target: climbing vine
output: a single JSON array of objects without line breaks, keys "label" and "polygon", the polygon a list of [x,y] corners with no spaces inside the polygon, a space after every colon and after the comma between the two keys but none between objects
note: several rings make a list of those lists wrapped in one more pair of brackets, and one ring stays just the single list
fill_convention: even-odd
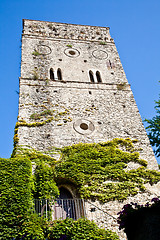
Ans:
[{"label": "climbing vine", "polygon": [[[79,192],[81,198],[88,199],[96,199],[102,202],[114,200],[122,200],[139,192],[145,191],[145,183],[155,184],[160,180],[160,172],[147,169],[147,162],[139,158],[139,154],[134,147],[134,142],[129,139],[114,139],[114,140],[102,143],[97,143],[87,144],[83,143],[61,148],[53,148],[46,152],[40,152],[30,147],[17,145],[10,159],[0,159],[1,173],[0,177],[1,181],[0,190],[0,212],[2,213],[0,219],[0,229],[1,235],[7,239],[14,237],[18,239],[24,235],[38,237],[37,239],[44,239],[46,231],[48,233],[47,237],[52,236],[60,237],[56,235],[57,229],[64,235],[71,237],[72,232],[66,232],[64,226],[68,226],[69,222],[62,221],[45,227],[38,218],[29,212],[32,206],[32,198],[45,199],[55,199],[59,195],[58,184],[64,180],[73,184]],[[86,239],[88,229],[95,228],[88,220],[80,220],[72,225],[76,235],[77,230],[83,235],[82,239]],[[98,235],[103,237],[98,239],[118,239],[115,234],[96,229]],[[139,168],[132,170],[128,170],[127,166],[130,162],[139,164]],[[15,129],[15,136],[17,133],[17,126]],[[95,239],[93,233],[93,237],[88,239]],[[78,238],[75,234],[74,237]],[[83,226],[85,230],[83,232]]]},{"label": "climbing vine", "polygon": [[[114,200],[123,200],[130,196],[136,195],[139,192],[143,192],[145,189],[144,183],[154,184],[160,181],[160,172],[153,170],[146,169],[147,162],[139,158],[139,154],[134,147],[133,142],[129,139],[115,139],[104,143],[92,144],[87,144],[81,143],[74,145],[57,149],[55,148],[49,152],[43,153],[38,152],[33,149],[17,149],[18,154],[23,154],[30,158],[35,165],[35,176],[37,189],[35,195],[41,198],[55,198],[58,193],[58,189],[56,189],[56,183],[63,179],[74,184],[79,191],[80,197],[86,199],[96,199],[103,202]],[[127,164],[131,162],[139,164],[139,168],[131,170],[127,170]],[[55,161],[54,154],[60,154],[60,159]]]}]

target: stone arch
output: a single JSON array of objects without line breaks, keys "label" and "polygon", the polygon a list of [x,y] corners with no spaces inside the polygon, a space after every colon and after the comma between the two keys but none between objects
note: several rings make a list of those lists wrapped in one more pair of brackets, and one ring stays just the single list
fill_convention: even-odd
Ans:
[{"label": "stone arch", "polygon": [[54,72],[52,68],[50,70],[50,78],[51,80],[55,80]]},{"label": "stone arch", "polygon": [[96,74],[97,82],[100,83],[102,82],[101,76],[99,71],[96,71]]},{"label": "stone arch", "polygon": [[94,80],[94,76],[92,71],[90,69],[89,74],[90,80],[92,83],[96,82]]},{"label": "stone arch", "polygon": [[54,219],[59,219],[72,218],[75,220],[85,215],[84,212],[84,200],[83,200],[79,198],[78,197],[76,193],[76,188],[74,189],[75,188],[71,185],[67,184],[61,184],[63,185],[59,185],[59,189],[60,193],[59,197],[58,197],[54,206]]},{"label": "stone arch", "polygon": [[57,71],[57,76],[58,80],[62,80],[62,72],[60,68],[58,68]]},{"label": "stone arch", "polygon": [[60,194],[58,198],[61,199],[73,199],[73,196],[69,189],[65,187],[61,186],[62,187],[59,187]]}]

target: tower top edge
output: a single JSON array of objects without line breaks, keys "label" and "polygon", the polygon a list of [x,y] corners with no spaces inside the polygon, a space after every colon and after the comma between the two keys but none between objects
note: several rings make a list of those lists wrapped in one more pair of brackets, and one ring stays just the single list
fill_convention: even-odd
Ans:
[{"label": "tower top edge", "polygon": [[93,41],[106,42],[114,42],[110,35],[108,27],[102,27],[85,25],[71,24],[65,23],[51,22],[45,21],[31,20],[23,19],[23,34],[26,35],[35,37],[37,36],[42,37],[46,39],[47,37],[56,39],[81,40]]},{"label": "tower top edge", "polygon": [[110,28],[111,27],[98,26],[90,25],[78,24],[66,23],[58,22],[46,21],[38,20],[26,19],[22,19],[23,25],[24,28],[24,23],[27,22],[31,22],[35,23],[33,22],[38,23],[38,22],[41,23],[49,23],[63,25],[74,26],[87,27],[96,28],[100,28],[101,30],[101,28],[109,30]]}]

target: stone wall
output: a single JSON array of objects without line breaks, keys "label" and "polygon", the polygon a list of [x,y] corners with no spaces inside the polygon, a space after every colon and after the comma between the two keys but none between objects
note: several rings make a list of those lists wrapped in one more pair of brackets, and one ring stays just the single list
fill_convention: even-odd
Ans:
[{"label": "stone wall", "polygon": [[[151,147],[129,84],[128,83],[117,51],[114,42],[109,33],[109,28],[45,22],[38,21],[24,20],[24,26],[22,40],[22,53],[19,104],[19,114],[18,119],[21,124],[18,128],[19,145],[27,145],[41,151],[48,150],[52,147],[61,147],[83,142],[85,143],[102,142],[116,138],[126,138],[137,139],[138,141],[135,145],[140,153],[140,157],[148,161],[148,168],[157,170],[158,166]],[[116,217],[124,204],[114,201],[105,204],[101,207],[112,215]],[[139,194],[132,198],[127,199],[126,202],[133,201],[137,201],[141,202],[146,201],[155,196],[151,186],[149,186],[150,193]],[[108,217],[105,223],[111,229],[116,231],[120,234],[121,239],[125,239],[125,235],[118,232],[118,226],[116,222],[112,217]],[[132,162],[128,167],[128,169],[138,168]],[[61,71],[62,79],[58,79],[58,69]],[[100,74],[101,82],[98,82],[97,72]],[[94,82],[91,81],[90,72],[93,74]],[[51,77],[50,71],[52,71],[54,78]],[[97,206],[101,203],[96,202]]]},{"label": "stone wall", "polygon": [[30,35],[34,37],[43,37],[58,39],[66,39],[81,40],[98,41],[102,41],[113,42],[113,40],[110,36],[108,27],[104,27],[90,26],[83,25],[67,24],[63,23],[47,22],[41,21],[27,20],[23,20],[23,34]]}]

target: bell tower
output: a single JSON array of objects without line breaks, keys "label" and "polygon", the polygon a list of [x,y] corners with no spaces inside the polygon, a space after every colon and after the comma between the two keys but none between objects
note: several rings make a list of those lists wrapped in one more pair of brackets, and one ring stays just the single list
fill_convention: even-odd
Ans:
[{"label": "bell tower", "polygon": [[37,21],[27,20],[23,20],[22,51],[19,106],[19,122],[18,131],[19,145],[28,145],[40,151],[48,150],[51,146],[60,147],[75,144],[81,142],[85,143],[102,142],[116,138],[126,138],[137,139],[137,148],[141,148],[140,153],[141,157],[148,161],[148,167],[152,169],[157,169],[157,163],[151,147],[129,84],[126,78],[115,44],[110,35],[108,27],[100,27]]}]

